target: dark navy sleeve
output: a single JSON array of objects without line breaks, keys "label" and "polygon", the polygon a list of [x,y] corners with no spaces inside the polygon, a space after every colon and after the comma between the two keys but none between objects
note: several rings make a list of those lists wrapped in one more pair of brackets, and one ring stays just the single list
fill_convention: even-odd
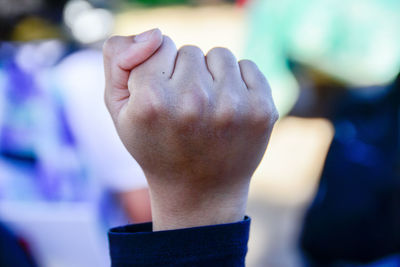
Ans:
[{"label": "dark navy sleeve", "polygon": [[248,216],[242,221],[234,223],[206,226],[174,230],[152,232],[152,223],[137,224],[124,226],[111,229],[108,234],[112,267],[141,266],[216,266],[221,267],[225,266],[234,267],[245,266],[245,259],[251,219]]}]

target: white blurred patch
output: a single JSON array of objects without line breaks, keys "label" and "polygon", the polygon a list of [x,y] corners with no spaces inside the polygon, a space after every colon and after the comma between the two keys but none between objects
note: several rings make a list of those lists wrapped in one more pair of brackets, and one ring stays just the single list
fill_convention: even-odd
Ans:
[{"label": "white blurred patch", "polygon": [[98,8],[94,8],[91,4],[86,1],[76,0],[68,2],[64,10],[64,19],[65,23],[70,29],[74,38],[80,42],[86,44],[92,43],[100,41],[104,39],[111,34],[113,28],[114,20],[113,16],[111,12],[105,9]]},{"label": "white blurred patch", "polygon": [[54,40],[49,40],[36,43],[29,43],[25,44],[21,47],[16,55],[15,60],[19,67],[25,71],[30,72],[36,71],[38,67],[50,67],[54,65],[62,56],[64,52],[64,45],[60,41]]}]

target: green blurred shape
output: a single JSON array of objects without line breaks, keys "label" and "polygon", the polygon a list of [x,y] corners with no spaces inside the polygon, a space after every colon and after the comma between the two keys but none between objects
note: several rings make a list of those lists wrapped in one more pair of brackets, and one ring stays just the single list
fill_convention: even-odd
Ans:
[{"label": "green blurred shape", "polygon": [[296,82],[286,63],[288,57],[313,67],[341,81],[352,85],[361,86],[387,83],[394,79],[400,68],[400,0],[254,0],[249,13],[249,36],[245,54],[256,62],[267,76],[271,83],[276,103],[281,114],[287,113],[297,98],[298,90]]}]

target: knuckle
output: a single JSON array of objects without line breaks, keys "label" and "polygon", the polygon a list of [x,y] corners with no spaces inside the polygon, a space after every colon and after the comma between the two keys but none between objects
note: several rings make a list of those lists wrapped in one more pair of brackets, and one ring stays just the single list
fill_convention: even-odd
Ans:
[{"label": "knuckle", "polygon": [[167,35],[163,35],[163,45],[167,45],[173,47],[177,48],[176,47],[174,41]]},{"label": "knuckle", "polygon": [[255,68],[256,69],[252,70],[254,74],[255,80],[256,81],[257,81],[259,85],[264,87],[265,91],[269,90],[269,85],[267,80],[264,74],[255,66]]},{"label": "knuckle", "polygon": [[255,68],[256,66],[256,64],[251,60],[247,59],[243,59],[239,61],[239,65],[243,66],[247,68]]},{"label": "knuckle", "polygon": [[134,112],[136,120],[143,122],[150,122],[161,116],[162,116],[167,113],[167,109],[165,105],[160,101],[152,101],[145,104],[139,105],[135,105],[135,112]]},{"label": "knuckle", "polygon": [[248,72],[242,72],[242,76],[243,76],[246,82],[247,87],[251,90],[255,89],[255,91],[251,91],[260,98],[264,99],[264,101],[267,101],[270,96],[269,95],[270,88],[267,80],[263,74],[261,72],[257,71],[251,71],[252,72],[251,74],[249,70]]},{"label": "knuckle", "polygon": [[203,56],[203,52],[202,51],[199,47],[190,45],[185,45],[187,46],[183,46],[180,48],[178,53],[181,55],[189,56],[190,57]]},{"label": "knuckle", "polygon": [[216,126],[219,127],[227,127],[231,126],[235,124],[236,115],[237,113],[236,108],[232,105],[226,105],[222,108],[221,108],[217,111],[216,118]]},{"label": "knuckle", "polygon": [[153,115],[159,117],[157,116],[162,116],[168,113],[168,108],[165,102],[158,99],[150,102],[146,111],[147,111],[148,115]]},{"label": "knuckle", "polygon": [[257,68],[256,64],[253,61],[245,59],[246,60],[240,60],[238,63],[241,69],[242,73],[242,74],[246,74],[250,72],[254,72]]},{"label": "knuckle", "polygon": [[169,108],[167,103],[162,97],[155,93],[155,90],[148,89],[146,94],[134,96],[134,101],[130,103],[133,111],[133,115],[135,120],[143,122],[150,122],[158,118],[167,116],[169,112]]},{"label": "knuckle", "polygon": [[273,106],[265,105],[265,106],[257,108],[256,109],[252,114],[252,117],[251,121],[253,122],[253,126],[260,130],[264,131],[272,127],[279,117],[278,113],[275,107]]},{"label": "knuckle", "polygon": [[222,56],[229,57],[233,55],[231,51],[229,49],[222,47],[215,47],[211,49],[208,54]]},{"label": "knuckle", "polygon": [[271,121],[273,125],[276,121],[278,121],[279,117],[280,117],[279,113],[275,107],[274,107],[271,113]]},{"label": "knuckle", "polygon": [[259,70],[258,66],[253,61],[249,60],[242,60],[238,62],[241,68],[242,75],[246,77],[252,84],[267,85],[267,80],[263,73]]},{"label": "knuckle", "polygon": [[201,110],[198,106],[194,105],[186,104],[179,108],[179,110],[177,114],[177,119],[178,123],[182,126],[186,126],[189,124],[199,121],[201,117]]},{"label": "knuckle", "polygon": [[235,57],[231,51],[229,49],[221,47],[215,47],[208,52],[207,57],[216,58],[217,58],[226,62],[232,62],[232,61],[236,63],[237,62]]},{"label": "knuckle", "polygon": [[264,109],[254,112],[253,119],[253,121],[256,123],[254,124],[258,124],[262,125],[267,124],[270,122],[270,115],[268,111]]},{"label": "knuckle", "polygon": [[177,116],[179,121],[183,123],[183,124],[187,123],[191,123],[199,121],[202,117],[204,111],[208,103],[208,98],[204,91],[200,90],[196,90],[186,94],[182,97],[182,101],[179,106]]}]

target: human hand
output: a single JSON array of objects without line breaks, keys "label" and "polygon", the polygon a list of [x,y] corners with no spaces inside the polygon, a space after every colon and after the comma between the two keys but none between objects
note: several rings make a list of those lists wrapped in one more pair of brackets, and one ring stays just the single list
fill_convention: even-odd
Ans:
[{"label": "human hand", "polygon": [[247,200],[249,182],[264,153],[274,124],[278,117],[266,79],[253,62],[246,60],[238,62],[229,50],[222,48],[214,48],[205,56],[199,48],[192,46],[185,46],[178,50],[172,40],[156,31],[150,39],[140,45],[132,44],[123,37],[114,37],[105,42],[104,51],[106,82],[105,101],[113,119],[119,135],[126,148],[141,166],[148,180],[151,198],[153,225],[154,230],[172,229],[239,221],[243,219]]}]

